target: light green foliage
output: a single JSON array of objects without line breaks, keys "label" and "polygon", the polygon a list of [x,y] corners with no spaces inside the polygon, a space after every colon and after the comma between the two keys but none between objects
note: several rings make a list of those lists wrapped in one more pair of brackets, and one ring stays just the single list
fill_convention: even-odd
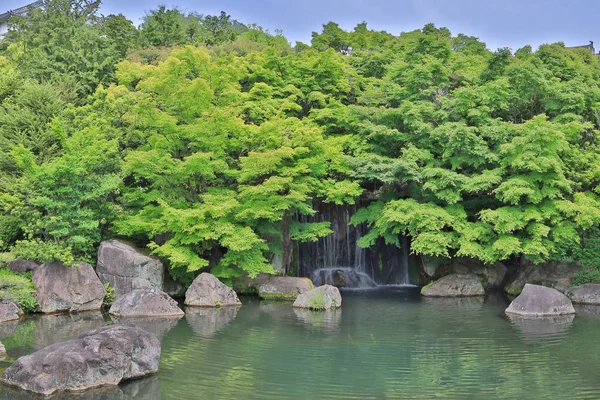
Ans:
[{"label": "light green foliage", "polygon": [[106,294],[103,300],[102,305],[105,306],[109,306],[113,303],[117,296],[115,292],[115,288],[111,286],[109,282],[105,282],[107,283],[104,283],[104,288],[106,292]]},{"label": "light green foliage", "polygon": [[35,286],[32,281],[31,273],[18,273],[10,271],[8,268],[0,267],[0,299],[13,301],[21,306],[25,312],[34,312],[37,307],[37,303],[35,295]]},{"label": "light green foliage", "polygon": [[311,310],[320,311],[325,310],[326,304],[325,294],[321,292],[316,292],[311,296],[310,303],[310,308]]}]

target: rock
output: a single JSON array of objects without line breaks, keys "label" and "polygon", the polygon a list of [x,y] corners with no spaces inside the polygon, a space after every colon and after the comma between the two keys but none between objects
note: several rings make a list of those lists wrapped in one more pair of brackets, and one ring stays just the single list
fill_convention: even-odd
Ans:
[{"label": "rock", "polygon": [[113,315],[127,317],[150,316],[183,316],[184,312],[179,308],[177,302],[170,297],[163,291],[149,288],[144,288],[140,289],[134,289],[128,293],[117,298],[113,303],[108,313]]},{"label": "rock", "polygon": [[8,267],[10,271],[22,273],[31,271],[35,271],[40,264],[34,261],[27,260],[21,259],[19,258],[9,263]]},{"label": "rock", "polygon": [[595,284],[590,283],[579,286],[570,288],[564,294],[574,303],[581,304],[596,305],[600,305],[600,284]]},{"label": "rock", "polygon": [[276,300],[283,300],[292,301],[296,299],[298,295],[313,289],[314,287],[309,279],[305,278],[289,277],[272,277],[259,286],[259,297],[263,299]]},{"label": "rock", "polygon": [[7,355],[6,349],[4,345],[0,342],[0,359],[4,359]]},{"label": "rock", "polygon": [[443,277],[440,279],[422,288],[421,293],[423,296],[438,297],[457,297],[480,296],[485,295],[485,291],[478,276],[474,274],[452,274]]},{"label": "rock", "polygon": [[216,308],[208,308],[188,307],[186,310],[186,319],[188,324],[198,336],[206,338],[214,336],[217,332],[236,318],[239,308],[240,307]]},{"label": "rock", "polygon": [[420,271],[425,281],[434,280],[450,274],[467,274],[472,273],[478,276],[485,290],[492,290],[501,289],[504,285],[508,277],[508,269],[502,262],[496,262],[492,264],[485,264],[478,260],[464,257],[451,259],[439,257],[421,256],[421,267]]},{"label": "rock", "polygon": [[175,298],[181,298],[185,297],[185,293],[187,289],[183,284],[179,282],[174,280],[168,272],[165,272],[163,286],[162,290],[167,293],[170,297]]},{"label": "rock", "polygon": [[270,275],[264,274],[260,274],[254,278],[247,277],[247,275],[233,278],[233,288],[235,292],[239,294],[243,294],[258,295],[260,285],[267,283],[269,279],[274,278]]},{"label": "rock", "polygon": [[89,332],[74,340],[54,344],[32,354],[20,358],[2,374],[1,381],[5,384],[45,395],[65,391],[78,391],[105,385],[117,385],[121,381],[149,375],[157,372],[160,356],[160,342],[149,333],[139,328],[122,325],[112,325]]},{"label": "rock", "polygon": [[33,281],[36,286],[36,296],[40,312],[47,313],[64,311],[75,312],[95,310],[100,310],[106,292],[103,285],[90,265],[84,262],[77,262],[75,266],[66,266],[61,263],[45,263],[38,267],[33,274]]},{"label": "rock", "polygon": [[518,295],[522,290],[526,283],[544,286],[554,288],[563,293],[572,286],[572,281],[573,273],[580,269],[575,263],[569,263],[549,262],[541,264],[528,264],[522,265],[514,277],[505,287],[504,290],[507,294]]},{"label": "rock", "polygon": [[326,310],[340,308],[342,304],[342,299],[339,291],[337,287],[329,285],[324,285],[300,294],[292,305],[295,308],[318,310]]},{"label": "rock", "polygon": [[196,277],[186,292],[185,304],[189,306],[210,307],[219,307],[240,306],[241,303],[234,290],[220,282],[214,275],[207,273],[202,273]]},{"label": "rock", "polygon": [[371,279],[366,273],[358,271],[353,268],[344,267],[342,268],[328,268],[315,270],[311,274],[312,281],[315,285],[319,286],[327,284],[340,288],[374,288],[378,286],[376,282]]},{"label": "rock", "polygon": [[115,290],[117,297],[128,293],[133,289],[147,287],[162,290],[164,281],[164,267],[161,261],[157,259],[144,254],[127,244],[116,240],[109,240],[101,243],[98,252],[96,272],[103,283],[108,282]]},{"label": "rock", "polygon": [[525,316],[549,316],[569,314],[574,314],[575,310],[571,302],[566,296],[555,289],[537,285],[526,284],[521,293],[515,300],[513,300],[505,312],[511,314],[515,314]]},{"label": "rock", "polygon": [[0,322],[10,321],[19,319],[23,313],[19,305],[11,301],[2,300],[0,303]]}]

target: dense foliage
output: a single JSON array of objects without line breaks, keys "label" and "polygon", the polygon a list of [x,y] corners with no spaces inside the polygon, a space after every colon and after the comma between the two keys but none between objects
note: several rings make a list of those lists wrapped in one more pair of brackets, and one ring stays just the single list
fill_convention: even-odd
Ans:
[{"label": "dense foliage", "polygon": [[400,246],[399,235],[410,235],[412,252],[429,256],[470,256],[488,263],[520,257],[536,262],[567,259],[579,261],[592,281],[599,277],[600,163],[598,146],[600,121],[600,60],[585,49],[566,49],[563,43],[492,52],[478,39],[431,25],[399,35],[369,30],[364,22],[348,33],[332,22],[313,34],[311,46],[299,42],[293,49],[279,31],[274,35],[257,26],[241,24],[226,14],[207,16],[161,7],[148,13],[139,29],[123,16],[100,17],[97,2],[53,0],[46,7],[12,20],[11,30],[0,47],[0,249],[39,260],[92,260],[99,241],[117,235],[145,244],[169,263],[173,276],[188,282],[203,268],[225,279],[245,273],[273,272],[269,260],[284,251],[284,243],[311,241],[330,233],[329,223],[300,223],[303,215],[314,215],[313,200],[342,204],[353,203],[361,196],[365,205],[353,218],[353,224],[367,223],[371,231],[359,243],[367,247],[382,239]]}]

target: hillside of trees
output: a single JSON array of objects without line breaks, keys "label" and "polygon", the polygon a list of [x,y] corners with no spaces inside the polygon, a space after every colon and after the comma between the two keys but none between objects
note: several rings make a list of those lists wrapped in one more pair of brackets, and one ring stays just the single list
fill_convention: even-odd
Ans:
[{"label": "hillside of trees", "polygon": [[413,254],[449,257],[472,257],[487,263],[522,258],[538,263],[550,260],[574,260],[582,266],[580,281],[600,281],[600,60],[586,49],[567,49],[561,42],[533,48],[488,50],[478,39],[429,24],[419,30],[395,34],[370,30],[365,22],[346,32],[331,22],[312,34],[312,43],[291,45],[281,32],[271,33],[256,25],[239,22],[225,13],[215,16],[160,7],[148,13],[139,28],[122,15],[99,15],[99,2],[50,0],[45,7],[11,19],[11,29],[0,45],[0,251],[39,261],[94,261],[99,241],[117,236],[147,247],[167,262],[174,277],[188,283],[203,269],[226,281],[235,276],[273,271],[269,259],[282,251],[282,242],[313,241],[332,232],[328,223],[302,223],[300,216],[314,215],[313,201],[350,205],[362,197],[364,205],[353,218],[353,224],[367,223],[371,231],[359,243],[368,248],[381,238],[400,247],[399,235],[409,235]]}]

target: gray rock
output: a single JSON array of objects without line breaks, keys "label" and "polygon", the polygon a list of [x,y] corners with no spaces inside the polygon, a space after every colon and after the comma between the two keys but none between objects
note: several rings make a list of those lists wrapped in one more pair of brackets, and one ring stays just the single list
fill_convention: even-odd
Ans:
[{"label": "gray rock", "polygon": [[109,311],[110,314],[118,316],[138,317],[139,316],[183,316],[184,312],[179,308],[177,302],[162,291],[150,288],[144,288],[140,289],[134,289],[128,293],[117,298],[113,303]]},{"label": "gray rock", "polygon": [[170,296],[174,298],[181,298],[185,297],[185,293],[187,289],[183,284],[179,282],[174,280],[169,273],[165,272],[164,276],[163,289],[161,289]]},{"label": "gray rock", "polygon": [[301,294],[313,289],[312,283],[308,278],[286,277],[271,277],[264,283],[259,286],[259,297],[263,299],[276,300],[293,301]]},{"label": "gray rock", "polygon": [[590,283],[579,286],[570,288],[564,294],[574,303],[581,304],[596,305],[600,305],[600,284],[595,284]]},{"label": "gray rock", "polygon": [[522,265],[514,277],[509,281],[504,290],[507,294],[517,295],[522,291],[526,283],[544,286],[554,288],[563,293],[572,286],[572,279],[574,272],[580,269],[575,263],[569,263],[549,262],[535,265],[526,263]]},{"label": "gray rock", "polygon": [[40,311],[44,313],[50,313],[64,311],[75,312],[95,310],[100,310],[106,292],[101,282],[90,265],[84,262],[77,262],[75,267],[66,266],[61,263],[45,263],[38,267],[33,274],[33,281],[36,286],[36,296]]},{"label": "gray rock", "polygon": [[232,322],[236,318],[239,308],[240,307],[214,308],[210,308],[188,307],[186,310],[186,319],[188,324],[198,336],[206,338],[213,336],[226,325]]},{"label": "gray rock", "polygon": [[160,356],[160,342],[149,333],[141,329],[123,325],[112,325],[86,333],[77,339],[54,344],[32,354],[20,358],[4,372],[0,380],[5,384],[45,395],[65,391],[78,391],[105,385],[116,385],[121,381],[149,375],[157,372]]},{"label": "gray rock", "polygon": [[257,295],[259,292],[259,287],[273,277],[273,276],[265,274],[260,274],[254,278],[251,278],[246,275],[240,277],[236,277],[232,279],[234,291],[239,294],[246,294]]},{"label": "gray rock", "polygon": [[571,302],[566,296],[555,289],[537,285],[526,284],[519,296],[513,300],[505,312],[509,314],[515,314],[525,316],[549,316],[569,314],[575,314],[575,310]]},{"label": "gray rock", "polygon": [[502,262],[496,262],[492,264],[487,264],[475,259],[463,257],[450,259],[441,257],[421,256],[421,262],[420,271],[426,282],[437,279],[449,274],[466,274],[473,273],[479,277],[484,289],[501,289],[508,278],[508,269]]},{"label": "gray rock", "polygon": [[21,259],[19,258],[9,263],[8,268],[12,271],[21,273],[31,271],[35,271],[40,264],[34,261],[27,260]]},{"label": "gray rock", "polygon": [[10,321],[19,319],[23,313],[19,305],[11,301],[2,300],[0,303],[0,322]]},{"label": "gray rock", "polygon": [[337,287],[329,285],[324,285],[298,295],[298,296],[292,306],[296,308],[318,310],[326,310],[340,308],[342,304],[342,299],[339,291]]},{"label": "gray rock", "polygon": [[485,291],[478,276],[474,274],[452,274],[443,277],[427,286],[423,287],[420,293],[424,296],[433,297],[457,297],[480,296],[485,295]]},{"label": "gray rock", "polygon": [[148,256],[131,246],[122,242],[115,240],[101,242],[98,252],[96,271],[101,281],[104,283],[108,282],[111,286],[115,288],[115,295],[120,296],[130,292],[133,289],[147,287],[162,290],[164,281],[164,267],[161,261],[156,258]]},{"label": "gray rock", "polygon": [[4,345],[0,342],[0,359],[2,359],[6,357],[7,355],[6,349]]},{"label": "gray rock", "polygon": [[202,273],[196,277],[186,292],[185,304],[189,306],[210,307],[221,307],[240,306],[241,303],[234,290],[225,285],[217,279],[214,275],[207,273]]}]

